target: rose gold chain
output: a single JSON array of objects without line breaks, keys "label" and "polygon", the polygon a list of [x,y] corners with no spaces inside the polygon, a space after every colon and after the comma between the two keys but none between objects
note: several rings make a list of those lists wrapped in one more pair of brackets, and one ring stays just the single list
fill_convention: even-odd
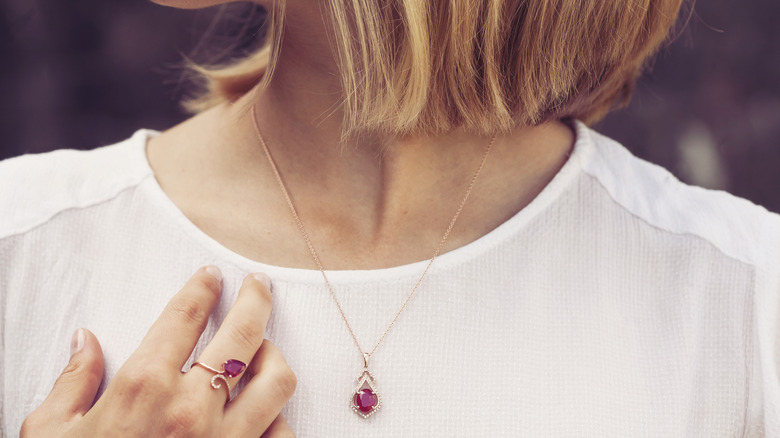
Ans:
[{"label": "rose gold chain", "polygon": [[435,251],[417,282],[390,324],[386,329],[371,351],[367,353],[361,347],[353,330],[346,317],[345,313],[336,296],[334,290],[327,277],[321,262],[307,233],[288,192],[282,180],[281,176],[261,133],[257,120],[255,107],[252,106],[252,116],[254,127],[264,149],[265,154],[271,166],[276,180],[283,193],[284,197],[311,254],[347,327],[357,347],[366,360],[374,353],[409,302],[414,295],[433,262],[440,253],[473,188],[491,150],[495,139],[494,134],[482,157],[480,164],[473,176],[458,208]]}]

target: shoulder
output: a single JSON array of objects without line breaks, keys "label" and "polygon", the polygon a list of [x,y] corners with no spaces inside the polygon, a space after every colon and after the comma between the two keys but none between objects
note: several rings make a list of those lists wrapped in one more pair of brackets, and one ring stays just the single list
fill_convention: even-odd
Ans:
[{"label": "shoulder", "polygon": [[587,175],[597,182],[619,207],[627,211],[647,225],[670,233],[697,237],[708,242],[726,256],[756,267],[777,270],[780,242],[780,215],[770,212],[762,206],[724,191],[707,189],[682,182],[664,168],[635,156],[621,144],[577,122],[576,127],[578,136],[586,145],[586,151],[580,155],[580,164]]},{"label": "shoulder", "polygon": [[[763,207],[723,191],[710,190],[683,183],[661,167],[635,157],[620,144],[577,123],[578,136],[583,138],[583,151],[580,155],[580,164],[585,173],[595,184],[596,189],[604,192],[612,199],[610,205],[623,209],[645,226],[682,238],[673,240],[683,245],[691,245],[693,240],[708,243],[718,255],[716,260],[699,252],[681,252],[694,260],[677,259],[683,264],[673,267],[676,274],[690,278],[687,266],[695,265],[704,266],[705,277],[699,276],[697,281],[719,281],[723,257],[739,263],[746,274],[747,290],[735,285],[729,285],[729,294],[736,297],[744,297],[746,306],[745,314],[751,321],[745,324],[744,340],[750,364],[750,394],[747,420],[750,428],[777,432],[779,426],[770,413],[780,412],[780,382],[775,378],[780,372],[780,358],[777,347],[780,343],[780,215],[770,212]],[[723,320],[723,327],[736,327],[740,316],[735,306],[730,320]],[[708,296],[708,300],[722,300],[722,296]],[[666,274],[660,269],[659,278]],[[657,237],[659,233],[646,233]],[[669,257],[666,253],[659,257]]]},{"label": "shoulder", "polygon": [[138,184],[152,173],[145,156],[146,139],[154,132],[149,130],[139,130],[131,137],[121,142],[87,151],[65,149],[39,154],[28,154],[0,161],[0,217],[0,239],[25,232],[42,225],[63,211],[79,208],[86,208],[110,200],[119,193]]}]

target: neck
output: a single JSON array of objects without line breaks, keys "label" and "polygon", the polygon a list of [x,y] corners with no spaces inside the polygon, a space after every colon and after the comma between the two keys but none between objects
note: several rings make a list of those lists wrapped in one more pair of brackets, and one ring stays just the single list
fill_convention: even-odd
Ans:
[{"label": "neck", "polygon": [[[329,252],[323,259],[326,269],[349,269],[391,266],[429,258],[453,216],[491,138],[464,132],[391,138],[368,135],[344,147],[339,147],[341,114],[337,106],[342,96],[339,80],[321,20],[312,19],[310,14],[291,10],[277,70],[268,87],[260,93],[249,93],[240,101],[208,110],[160,137],[155,143],[189,145],[188,151],[168,160],[180,167],[200,168],[199,178],[210,183],[199,190],[200,204],[213,191],[214,203],[224,202],[226,196],[243,206],[245,216],[292,230],[286,237],[301,240],[271,172],[247,108],[254,105],[259,126],[315,247]],[[492,151],[444,251],[455,248],[484,235],[524,207],[545,186],[563,164],[574,140],[571,130],[559,121],[532,127],[521,127],[496,137]],[[202,208],[186,201],[186,191],[197,191],[192,182],[184,185],[185,175],[170,178],[169,191],[177,191],[177,178],[181,184],[179,208]],[[299,258],[271,258],[280,265],[311,267],[308,253],[301,253]],[[164,163],[164,158],[157,159],[150,143],[149,160]],[[300,253],[300,244],[293,251]]]}]

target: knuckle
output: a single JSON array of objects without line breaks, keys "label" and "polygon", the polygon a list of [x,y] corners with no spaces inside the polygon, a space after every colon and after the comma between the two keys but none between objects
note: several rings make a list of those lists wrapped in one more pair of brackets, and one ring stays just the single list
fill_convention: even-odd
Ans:
[{"label": "knuckle", "polygon": [[[256,280],[252,281],[245,281],[242,288],[246,288],[262,300],[264,305],[271,306],[273,305],[273,296],[270,290],[264,286],[261,282]],[[251,278],[250,275],[247,279]]]},{"label": "knuckle", "polygon": [[122,393],[127,395],[131,399],[135,399],[146,395],[159,393],[164,394],[168,392],[171,380],[165,378],[165,372],[147,364],[142,364],[121,371],[114,379],[122,389]]},{"label": "knuckle", "polygon": [[[247,408],[246,415],[237,416],[232,422],[231,427],[236,433],[236,436],[250,436],[249,430],[250,431],[257,429],[257,425],[261,420],[269,417],[272,415],[272,411],[266,406],[255,405]],[[261,437],[267,437],[264,433]]]},{"label": "knuckle", "polygon": [[183,320],[185,323],[190,324],[202,325],[208,319],[208,312],[202,304],[193,299],[179,299],[171,302],[169,306],[170,313],[176,318]]},{"label": "knuckle", "polygon": [[262,344],[265,329],[260,323],[244,322],[233,324],[230,326],[228,332],[235,343],[241,348],[254,351]]},{"label": "knuckle", "polygon": [[73,358],[68,363],[63,370],[60,375],[58,379],[58,383],[64,383],[69,382],[73,380],[78,380],[78,376],[79,372],[82,368],[82,362],[77,358]]},{"label": "knuckle", "polygon": [[21,426],[20,433],[20,437],[33,436],[37,436],[41,435],[41,427],[46,423],[40,419],[40,415],[39,410],[35,410],[28,416],[24,420]]},{"label": "knuckle", "polygon": [[66,384],[75,381],[81,381],[92,378],[92,376],[102,376],[102,362],[85,357],[82,355],[77,355],[72,358],[64,368],[57,380],[59,384],[65,383]]},{"label": "knuckle", "polygon": [[247,415],[243,415],[239,416],[234,419],[233,427],[239,431],[247,431],[255,429],[258,422],[270,422],[279,412],[282,408],[281,404],[273,403],[256,403],[251,406],[246,407]]},{"label": "knuckle", "polygon": [[196,286],[207,289],[211,291],[216,294],[219,294],[221,290],[221,286],[220,282],[216,278],[210,275],[201,274],[203,275],[198,275],[193,278],[193,282]]},{"label": "knuckle", "polygon": [[20,438],[24,438],[24,437],[28,436],[34,432],[34,428],[35,427],[31,426],[29,417],[27,417],[23,422],[20,429]]},{"label": "knuckle", "polygon": [[102,379],[102,362],[96,360],[92,360],[82,355],[77,355],[70,360],[57,378],[54,387],[63,390],[69,390],[67,388],[80,387],[87,383],[93,384],[95,380]]},{"label": "knuckle", "polygon": [[177,404],[169,409],[165,419],[168,431],[170,436],[202,436],[206,431],[206,424],[207,412],[198,404],[183,402]]},{"label": "knuckle", "polygon": [[294,393],[297,386],[297,377],[291,368],[285,363],[277,372],[274,379],[275,389],[280,397],[288,401]]}]

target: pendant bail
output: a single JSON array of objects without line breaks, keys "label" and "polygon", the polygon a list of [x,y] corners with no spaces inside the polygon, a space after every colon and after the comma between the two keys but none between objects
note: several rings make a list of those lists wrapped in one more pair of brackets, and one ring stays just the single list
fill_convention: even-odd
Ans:
[{"label": "pendant bail", "polygon": [[367,371],[368,367],[368,362],[371,354],[363,352],[364,360],[364,367]]}]

